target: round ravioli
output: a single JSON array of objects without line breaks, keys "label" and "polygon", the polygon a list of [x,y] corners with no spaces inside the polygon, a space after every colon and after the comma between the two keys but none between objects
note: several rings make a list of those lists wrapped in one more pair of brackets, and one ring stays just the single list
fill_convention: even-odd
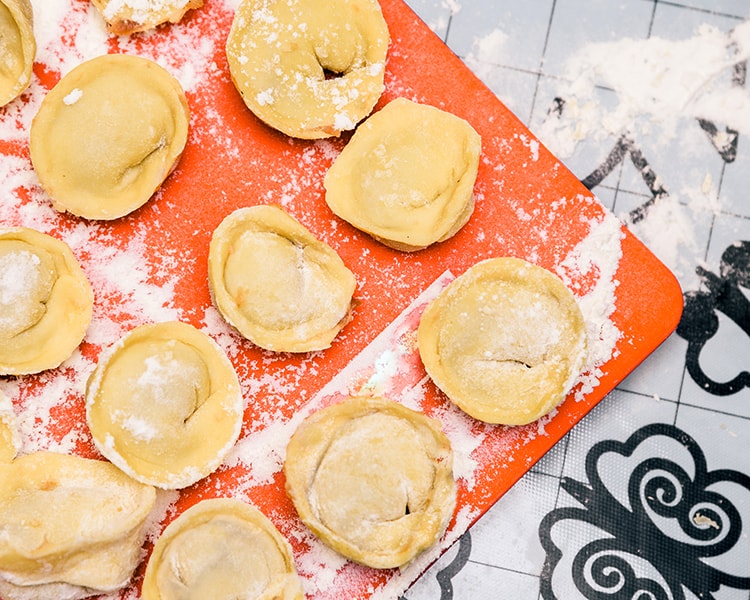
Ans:
[{"label": "round ravioli", "polygon": [[418,330],[419,352],[428,374],[449,399],[468,414],[484,422],[511,425],[527,424],[550,412],[566,397],[584,365],[586,356],[587,336],[584,318],[574,296],[561,280],[549,271],[518,258],[503,257],[486,260],[476,264],[448,285],[423,313]]},{"label": "round ravioli", "polygon": [[221,349],[206,334],[186,323],[167,322],[139,326],[102,354],[86,388],[86,416],[95,444],[103,455],[135,479],[164,489],[179,489],[192,484],[214,471],[222,462],[238,438],[243,418],[243,401],[237,376],[231,363]]},{"label": "round ravioli", "polygon": [[149,59],[122,54],[108,54],[91,59],[77,66],[62,78],[46,96],[32,122],[30,137],[30,150],[32,162],[41,184],[57,210],[89,219],[110,220],[124,216],[146,203],[178,164],[188,138],[189,110],[185,95],[178,81],[163,68]]},{"label": "round ravioli", "polygon": [[27,87],[31,79],[33,65],[36,54],[36,41],[33,29],[33,9],[29,0],[0,0],[0,57],[0,106],[4,106],[19,96]]},{"label": "round ravioli", "polygon": [[226,52],[232,80],[248,108],[266,124],[292,137],[311,139],[331,137],[351,129],[371,112],[384,90],[385,63],[389,42],[389,32],[377,0],[243,0],[236,11],[227,41]]},{"label": "round ravioli", "polygon": [[0,463],[0,512],[3,516],[0,540],[0,593],[5,600],[23,599],[50,600],[81,598],[115,591],[127,585],[141,557],[147,519],[156,501],[155,489],[134,480],[108,462],[49,452],[37,452],[21,456],[8,463]]},{"label": "round ravioli", "polygon": [[450,442],[441,430],[439,422],[393,401],[378,397],[351,397],[342,402],[325,408],[306,418],[289,441],[284,468],[287,491],[301,519],[323,542],[349,559],[374,568],[393,568],[403,566],[438,541],[451,519],[456,501],[456,486],[452,471],[453,456]]},{"label": "round ravioli", "polygon": [[301,600],[305,597],[294,565],[290,546],[269,519],[256,508],[239,500],[218,498],[201,501],[188,509],[168,525],[156,542],[147,566],[142,589],[142,600],[180,600],[188,598],[210,598],[215,600],[248,599]]},{"label": "round ravioli", "polygon": [[90,284],[71,250],[63,241],[33,229],[22,228],[0,228],[0,375],[30,374],[57,367],[72,354],[82,341],[92,319],[93,307],[93,295]]},{"label": "round ravioli", "polygon": [[167,22],[178,23],[189,10],[199,8],[203,5],[203,0],[152,0],[148,2],[141,0],[92,0],[93,5],[98,9],[105,21],[108,31],[117,35],[125,35],[149,30]]},{"label": "round ravioli", "polygon": [[214,303],[223,317],[245,337],[262,348],[282,352],[304,352],[325,349],[350,319],[356,282],[355,277],[332,248],[320,240],[279,206],[259,205],[237,210],[226,217],[213,233],[209,253],[209,283]]},{"label": "round ravioli", "polygon": [[357,130],[329,169],[324,180],[326,202],[336,215],[389,246],[404,251],[415,251],[449,238],[468,222],[474,210],[474,185],[476,180],[481,149],[481,138],[468,122],[437,108],[398,97],[368,118]]}]

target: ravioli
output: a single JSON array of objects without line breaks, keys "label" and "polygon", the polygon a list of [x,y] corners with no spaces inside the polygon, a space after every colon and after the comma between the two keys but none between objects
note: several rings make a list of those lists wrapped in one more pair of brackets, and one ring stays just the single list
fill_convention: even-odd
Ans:
[{"label": "ravioli", "polygon": [[375,568],[401,568],[439,540],[451,519],[456,501],[456,486],[452,471],[453,454],[450,442],[442,432],[438,421],[386,398],[354,396],[313,413],[301,423],[288,443],[284,471],[287,491],[301,519],[320,540],[350,560]]},{"label": "ravioli", "polygon": [[67,244],[50,235],[25,227],[0,228],[0,375],[19,375],[35,373],[57,367],[70,357],[83,340],[93,315],[93,293],[87,277]]},{"label": "ravioli", "polygon": [[325,200],[332,211],[339,217],[388,246],[403,251],[416,251],[451,238],[469,221],[474,209],[474,185],[477,177],[482,138],[468,122],[446,111],[398,97],[365,120],[359,127],[329,169],[324,178]]},{"label": "ravioli", "polygon": [[207,334],[186,323],[166,322],[138,326],[103,353],[86,386],[86,417],[95,444],[103,455],[135,479],[165,489],[182,489],[209,475],[220,465],[238,438],[242,423],[244,404],[237,376],[231,361]]},{"label": "ravioli", "polygon": [[452,402],[471,416],[488,423],[512,425],[528,424],[547,414],[562,402],[578,377],[586,359],[587,333],[585,321],[574,295],[557,276],[545,269],[519,258],[501,257],[479,262],[449,284],[423,313],[418,329],[418,349],[427,373]]},{"label": "ravioli", "polygon": [[125,54],[106,54],[81,63],[64,76],[44,98],[32,122],[30,137],[31,159],[41,185],[57,210],[92,220],[113,220],[129,214],[144,205],[162,185],[178,164],[187,142],[189,123],[189,109],[185,94],[179,82],[164,68],[149,59]]},{"label": "ravioli", "polygon": [[216,498],[201,501],[189,508],[168,525],[156,542],[147,566],[142,589],[142,600],[175,600],[189,598],[243,598],[285,600],[301,600],[305,597],[294,565],[291,548],[270,520],[256,508],[239,500],[226,498]]},{"label": "ravioli", "polygon": [[351,319],[356,278],[330,246],[319,240],[300,223],[280,207],[271,205],[258,205],[237,210],[226,217],[213,233],[209,253],[209,282],[214,304],[225,319],[250,341],[264,349],[280,352],[307,352],[328,348],[338,333]]}]

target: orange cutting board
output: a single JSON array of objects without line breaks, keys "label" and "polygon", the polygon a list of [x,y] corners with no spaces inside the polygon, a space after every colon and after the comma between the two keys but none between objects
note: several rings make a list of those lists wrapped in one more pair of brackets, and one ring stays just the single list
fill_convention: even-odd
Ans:
[{"label": "orange cutting board", "polygon": [[[177,317],[210,332],[227,350],[241,380],[247,405],[243,431],[234,456],[215,473],[181,493],[157,530],[198,499],[233,495],[258,505],[293,545],[298,568],[309,598],[396,597],[443,550],[496,502],[527,470],[673,331],[682,311],[682,293],[674,276],[626,228],[606,226],[614,218],[401,0],[380,0],[392,37],[387,64],[385,92],[377,108],[400,95],[434,105],[468,120],[482,136],[483,150],[475,191],[476,209],[469,223],[452,239],[411,255],[386,248],[334,216],[324,201],[323,175],[348,138],[319,141],[293,140],[266,127],[247,110],[231,82],[223,49],[233,12],[219,0],[208,0],[203,8],[191,12],[178,26],[165,26],[152,33],[108,41],[110,52],[136,52],[155,57],[193,51],[185,39],[203,39],[201,61],[208,43],[213,55],[200,83],[188,90],[192,131],[180,165],[148,204],[125,218],[110,223],[89,223],[65,214],[44,220],[46,231],[69,241],[81,235],[82,226],[92,243],[73,246],[97,293],[97,313],[120,324],[119,334],[149,319],[149,311],[134,311],[132,297],[127,301],[96,281],[118,278],[116,263],[109,254],[107,271],[101,267],[101,247],[127,253],[134,239],[143,240],[144,284],[162,288]],[[551,417],[524,427],[489,426],[474,421],[451,406],[426,376],[413,341],[422,308],[449,281],[483,258],[509,255],[522,257],[565,276],[573,292],[582,297],[599,288],[613,290],[613,312],[604,319],[621,337],[587,383],[579,385]],[[441,419],[457,447],[459,495],[457,511],[444,540],[416,564],[402,571],[378,571],[348,563],[320,545],[302,526],[285,494],[280,464],[284,441],[302,416],[349,393],[383,393]],[[260,203],[278,203],[337,251],[358,279],[355,316],[327,351],[303,355],[273,354],[258,349],[213,318],[207,280],[208,243],[215,226],[235,208]],[[19,412],[51,388],[64,390],[48,421],[38,423],[36,437],[53,441],[74,435],[76,454],[98,457],[85,425],[82,389],[101,348],[117,339],[90,335],[81,346],[79,360],[38,376],[1,379]],[[26,206],[47,201],[33,183],[23,182],[4,202],[2,225],[28,225]],[[613,274],[594,263],[571,268],[569,262],[602,231],[611,233],[599,243],[619,251]],[[42,86],[50,88],[60,77],[59,67],[37,63],[34,70]],[[28,148],[24,140],[0,141],[1,153],[28,161]],[[75,27],[104,26],[98,21],[80,18],[61,33],[61,44],[76,44]],[[143,563],[121,598],[138,598]],[[88,2],[72,2],[70,12],[88,10]],[[7,107],[0,119],[13,118]]]}]

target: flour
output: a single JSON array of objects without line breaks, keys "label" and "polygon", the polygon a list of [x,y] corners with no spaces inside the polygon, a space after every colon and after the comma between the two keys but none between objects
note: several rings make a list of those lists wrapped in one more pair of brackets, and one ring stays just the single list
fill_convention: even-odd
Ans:
[{"label": "flour", "polygon": [[[560,114],[550,114],[537,129],[537,133],[546,146],[562,160],[572,157],[583,142],[607,146],[624,134],[635,140],[647,139],[649,144],[679,144],[681,151],[690,156],[692,145],[708,143],[700,130],[693,137],[687,133],[698,129],[696,119],[711,120],[721,127],[725,124],[745,135],[750,134],[750,91],[733,81],[733,66],[750,58],[750,22],[744,22],[727,33],[708,25],[700,26],[692,36],[675,40],[654,37],[644,40],[624,38],[613,42],[587,44],[568,60],[558,94],[564,103]],[[721,210],[709,173],[697,173],[698,177],[673,190],[666,181],[668,194],[659,198],[646,212],[643,220],[632,222],[628,215],[621,215],[632,231],[670,268],[684,285],[692,285],[695,279],[694,268],[700,246],[695,233],[696,224],[711,218]],[[600,99],[600,88],[612,89],[617,101],[614,106],[604,105]],[[722,145],[721,135],[717,134],[714,144]]]}]

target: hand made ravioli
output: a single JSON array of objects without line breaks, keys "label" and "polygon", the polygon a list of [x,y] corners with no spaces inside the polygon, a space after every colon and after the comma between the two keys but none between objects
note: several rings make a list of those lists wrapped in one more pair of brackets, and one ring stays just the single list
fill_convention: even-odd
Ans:
[{"label": "hand made ravioli", "polygon": [[135,479],[164,489],[180,489],[192,484],[214,471],[222,462],[238,438],[242,422],[244,405],[237,376],[229,359],[208,335],[186,323],[166,322],[137,327],[102,354],[86,388],[86,416],[95,444],[103,455]]},{"label": "hand made ravioli", "polygon": [[470,415],[485,422],[512,425],[527,424],[548,413],[564,399],[579,375],[586,359],[587,333],[583,315],[572,292],[550,271],[518,258],[502,257],[479,262],[449,284],[423,313],[418,329],[418,348],[427,373],[453,403]]},{"label": "hand made ravioli", "polygon": [[21,456],[10,462],[0,464],[0,596],[5,600],[71,600],[115,591],[128,584],[141,557],[146,521],[155,503],[156,493],[153,487],[135,481],[108,462],[81,458],[76,456],[41,451]]},{"label": "hand made ravioli", "polygon": [[177,165],[187,142],[189,119],[187,100],[179,82],[161,66],[149,59],[123,54],[106,54],[81,63],[62,78],[45,97],[32,122],[30,136],[30,157],[41,184],[57,210],[93,220],[111,220],[127,215],[147,202]]},{"label": "hand made ravioli", "polygon": [[82,341],[91,321],[93,312],[93,294],[88,279],[67,244],[49,235],[30,228],[0,228],[0,375],[15,375],[35,373],[57,367],[72,354]]},{"label": "hand made ravioli", "polygon": [[36,41],[33,28],[33,9],[29,0],[0,0],[0,106],[4,106],[19,96],[28,86],[31,79],[33,65],[36,54]]},{"label": "hand made ravioli", "polygon": [[156,542],[147,566],[142,588],[142,600],[176,600],[188,598],[235,599],[302,600],[304,596],[300,580],[296,572],[290,547],[271,521],[256,508],[239,500],[224,498],[202,500],[188,509],[168,525]]},{"label": "hand made ravioli", "polygon": [[280,207],[269,205],[258,205],[237,210],[226,217],[213,233],[209,253],[209,282],[214,304],[227,321],[249,340],[265,349],[283,352],[304,352],[325,349],[350,319],[356,282],[355,277],[332,248],[320,240]]},{"label": "hand made ravioli", "polygon": [[226,53],[232,81],[250,110],[268,125],[290,136],[305,139],[313,139],[337,136],[343,131],[352,129],[370,113],[384,90],[385,62],[390,38],[388,28],[377,0],[243,0],[237,8],[226,44]]},{"label": "hand made ravioli", "polygon": [[440,429],[439,422],[393,401],[378,397],[352,397],[314,413],[301,423],[288,444],[284,470],[287,491],[301,519],[323,542],[349,559],[374,568],[393,568],[403,566],[437,542],[451,519],[456,501],[456,487],[452,469],[453,454],[450,442]]},{"label": "hand made ravioli", "polygon": [[474,209],[474,185],[476,180],[481,149],[481,138],[468,122],[440,109],[398,97],[363,122],[329,169],[324,179],[326,203],[336,215],[388,246],[404,251],[415,251],[452,237],[469,221]]},{"label": "hand made ravioli", "polygon": [[140,0],[92,0],[93,5],[98,9],[105,21],[109,32],[118,35],[126,35],[149,30],[167,22],[178,23],[189,10],[199,8],[203,5],[203,0],[151,0],[147,2]]}]

